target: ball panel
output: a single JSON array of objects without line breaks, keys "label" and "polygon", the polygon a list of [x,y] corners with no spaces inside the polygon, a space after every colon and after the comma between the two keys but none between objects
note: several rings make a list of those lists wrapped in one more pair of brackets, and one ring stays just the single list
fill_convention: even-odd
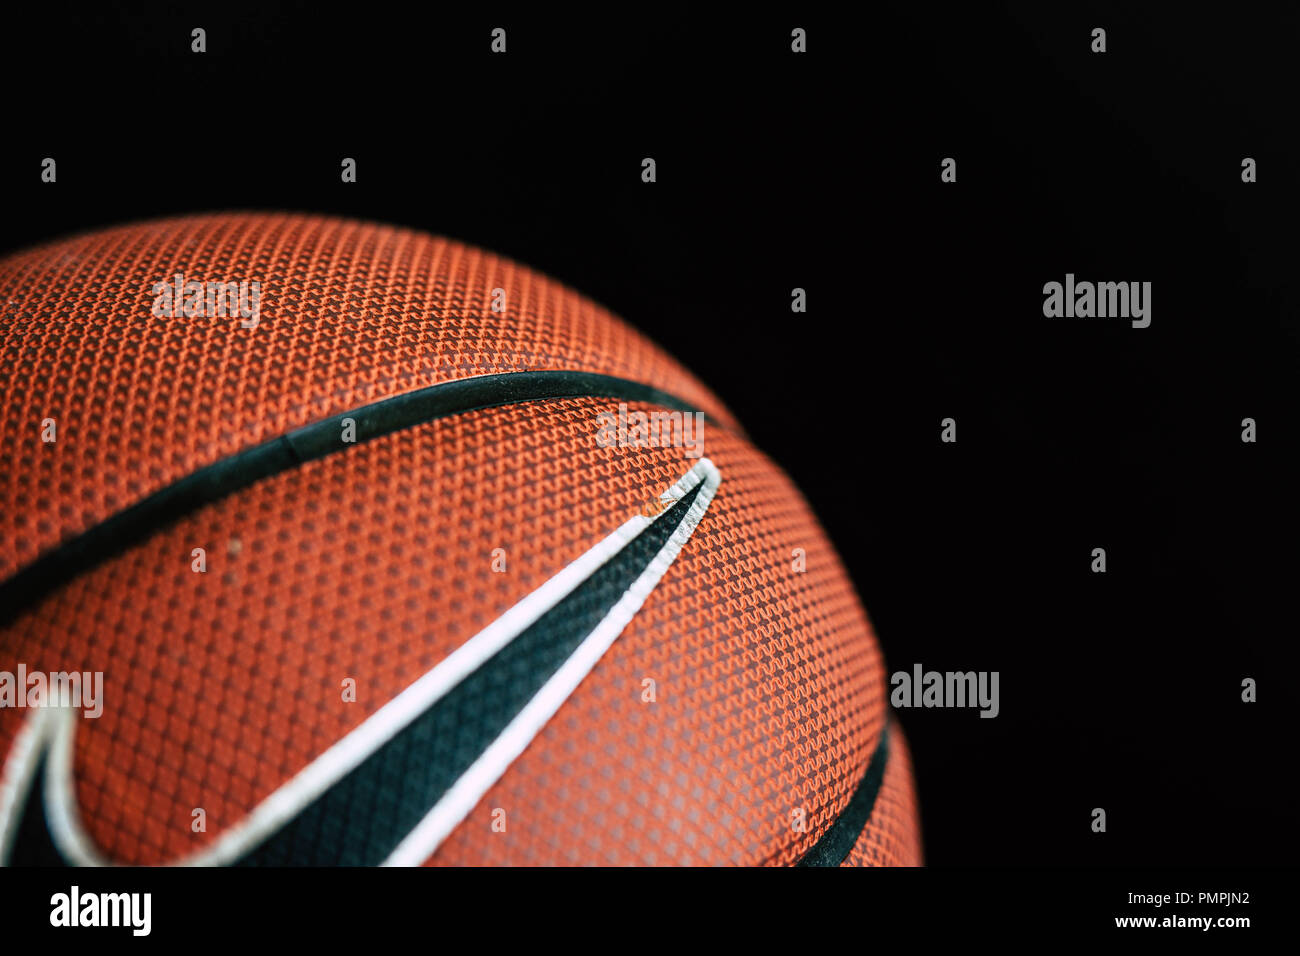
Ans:
[{"label": "ball panel", "polygon": [[[52,547],[204,466],[300,427],[369,403],[453,379],[529,369],[585,370],[658,387],[734,427],[734,421],[720,402],[678,363],[605,309],[544,276],[496,255],[410,230],[313,216],[255,213],[188,217],[117,227],[0,259],[0,456],[13,465],[0,471],[0,580]],[[154,317],[155,283],[170,283],[176,274],[197,282],[258,281],[261,289],[256,327],[243,329],[240,316]],[[41,423],[51,417],[57,424],[57,444],[40,443]],[[493,311],[495,289],[504,290],[504,312]]]}]

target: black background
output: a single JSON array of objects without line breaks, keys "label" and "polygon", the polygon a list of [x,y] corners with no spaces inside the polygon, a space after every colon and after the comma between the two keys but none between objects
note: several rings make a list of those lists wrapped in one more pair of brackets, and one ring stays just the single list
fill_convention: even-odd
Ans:
[{"label": "black background", "polygon": [[[796,479],[836,543],[867,604],[892,669],[999,670],[1002,714],[989,721],[968,710],[902,711],[914,752],[928,864],[1271,864],[1293,859],[1294,668],[1296,559],[1293,389],[1297,362],[1295,64],[1300,21],[1097,9],[1066,13],[997,5],[958,15],[919,5],[870,5],[863,21],[801,6],[717,15],[653,5],[589,15],[331,7],[321,4],[26,11],[0,39],[5,85],[2,252],[87,229],[164,214],[247,208],[324,212],[404,224],[481,245],[543,270],[610,307],[685,363],[737,413],[755,442]],[[1043,318],[1041,286],[1070,272],[1090,281],[1152,281],[1152,325]],[[208,29],[208,54],[189,54],[191,27]],[[508,55],[489,54],[492,27],[508,29]],[[791,27],[808,29],[809,53],[789,53]],[[58,185],[38,181],[42,157],[57,157]],[[791,316],[790,289],[807,289],[809,313]],[[342,157],[357,158],[359,183],[339,182]],[[939,442],[941,418],[957,419],[958,444]],[[940,159],[957,158],[958,183],[940,183]],[[1241,679],[1259,680],[1259,703],[1240,702]],[[1107,549],[1109,573],[1090,573],[1092,548]],[[1089,52],[1094,26],[1107,28],[1109,52]],[[1258,420],[1258,444],[1240,442],[1242,418]],[[1259,183],[1240,182],[1244,156],[1258,160]],[[1108,833],[1090,832],[1091,808],[1107,809]],[[657,159],[658,183],[639,181],[644,156]]]}]

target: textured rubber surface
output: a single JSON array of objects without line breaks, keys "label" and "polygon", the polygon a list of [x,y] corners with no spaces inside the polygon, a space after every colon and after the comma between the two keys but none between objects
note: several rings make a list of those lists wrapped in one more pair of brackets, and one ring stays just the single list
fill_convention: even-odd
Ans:
[{"label": "textured rubber surface", "polygon": [[[415,356],[435,341],[445,356],[508,333],[524,348],[654,386],[708,412],[704,450],[724,477],[705,519],[613,646],[429,861],[434,864],[795,864],[844,814],[875,753],[887,716],[884,663],[851,583],[798,490],[738,432],[726,411],[675,363],[597,308],[542,278],[482,253],[397,230],[294,217],[206,217],[82,239],[0,264],[4,381],[3,563],[9,572],[142,497],[225,455],[432,378],[505,370],[482,349],[468,374],[446,363],[423,369]],[[164,863],[208,846],[270,793],[485,626],[643,508],[696,462],[679,447],[598,448],[594,440],[599,413],[617,410],[617,400],[574,397],[471,411],[398,430],[272,475],[190,512],[69,580],[0,627],[0,667],[104,671],[106,705],[101,719],[80,721],[74,747],[75,794],[86,831],[107,858],[124,863]],[[274,269],[297,290],[261,311],[273,339],[251,347],[215,320],[151,320],[147,296],[127,302],[125,290],[183,260],[187,275],[195,262],[254,262]],[[846,863],[918,864],[920,847],[905,744],[895,731],[880,791]],[[475,290],[503,282],[521,313],[484,316]],[[0,708],[0,755],[8,751],[26,712]],[[307,839],[337,840],[347,818],[333,813]],[[42,446],[36,437],[45,414],[60,418],[60,442]],[[409,314],[439,300],[445,319],[411,320]],[[207,549],[207,573],[190,570],[195,547]],[[206,810],[207,832],[191,832],[192,810]],[[340,685],[355,679],[356,702],[342,700]],[[795,548],[806,552],[806,573],[791,567]],[[505,812],[506,832],[493,831],[493,810]],[[94,300],[112,306],[95,319]],[[493,571],[496,548],[508,565]]]},{"label": "textured rubber surface", "polygon": [[[606,310],[532,270],[458,243],[399,228],[301,215],[225,214],[150,222],[103,231],[0,259],[0,460],[22,464],[0,470],[0,580],[57,543],[206,465],[329,416],[443,381],[508,371],[557,369],[593,371],[659,388],[733,426],[733,418],[709,392],[672,359]],[[242,329],[238,318],[155,318],[153,287],[180,272],[188,281],[260,281],[259,323]],[[38,440],[46,417],[59,423],[58,452]],[[506,290],[504,312],[492,312],[494,288]]]},{"label": "textured rubber surface", "polygon": [[445,382],[324,419],[267,442],[244,449],[177,480],[54,547],[0,583],[0,625],[62,583],[180,517],[270,475],[299,466],[302,462],[348,449],[339,438],[344,422],[352,421],[359,442],[440,417],[483,408],[553,397],[598,395],[636,401],[650,401],[664,409],[691,410],[666,392],[590,372],[533,371],[495,374]]}]

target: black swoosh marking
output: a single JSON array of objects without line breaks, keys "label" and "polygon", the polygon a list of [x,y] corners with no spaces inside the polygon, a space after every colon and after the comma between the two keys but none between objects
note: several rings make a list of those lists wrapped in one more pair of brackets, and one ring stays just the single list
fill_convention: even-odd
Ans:
[{"label": "black swoosh marking", "polygon": [[70,865],[58,849],[53,839],[45,810],[44,785],[50,755],[49,746],[43,746],[41,754],[27,783],[28,789],[25,797],[20,796],[18,800],[23,801],[19,823],[7,860],[0,859],[0,864],[8,866],[23,866],[56,867]]},{"label": "black swoosh marking", "polygon": [[556,606],[448,692],[420,716],[242,860],[238,865],[379,865],[420,822],[437,801],[497,737],[602,620],[663,547],[703,487],[702,481],[666,513]]},{"label": "black swoosh marking", "polygon": [[494,374],[442,383],[335,415],[225,458],[174,482],[38,557],[0,584],[0,628],[8,625],[16,615],[76,575],[146,539],[157,530],[202,507],[269,476],[350,447],[340,441],[343,418],[353,418],[359,443],[432,420],[482,409],[556,398],[599,397],[650,403],[675,410],[694,411],[686,402],[658,389],[619,378],[587,372],[550,370]]},{"label": "black swoosh marking", "polygon": [[845,860],[869,821],[882,783],[889,753],[889,725],[882,729],[879,742],[863,776],[848,804],[840,815],[795,865],[803,867],[837,867]]},{"label": "black swoosh marking", "polygon": [[[676,531],[706,483],[701,481],[580,585],[435,702],[233,865],[274,866],[378,865],[383,862],[568,659],[638,579]],[[35,772],[10,857],[11,865],[68,865],[49,834],[42,790],[49,744]]]}]

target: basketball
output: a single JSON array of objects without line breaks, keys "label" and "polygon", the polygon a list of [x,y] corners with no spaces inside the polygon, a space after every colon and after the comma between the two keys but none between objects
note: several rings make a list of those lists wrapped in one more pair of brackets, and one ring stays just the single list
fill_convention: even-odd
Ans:
[{"label": "basketball", "polygon": [[689,333],[664,316],[630,316],[668,349],[558,281],[484,250],[403,228],[307,215],[252,213],[189,216],[108,229],[19,252],[0,262],[0,750],[0,860],[10,865],[920,865],[922,846],[907,742],[888,710],[885,663],[852,582],[799,489],[753,445],[725,404],[668,353]]}]

